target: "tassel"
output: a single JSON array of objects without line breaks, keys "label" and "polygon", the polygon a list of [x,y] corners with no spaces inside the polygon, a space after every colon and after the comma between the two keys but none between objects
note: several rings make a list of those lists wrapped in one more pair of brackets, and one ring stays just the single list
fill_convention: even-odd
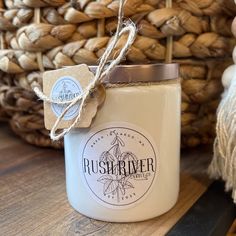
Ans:
[{"label": "tassel", "polygon": [[209,176],[216,179],[222,178],[225,182],[225,187],[226,191],[232,190],[232,196],[236,204],[236,65],[233,65],[228,68],[225,71],[222,78],[222,82],[224,87],[224,92],[222,95],[222,99],[217,111],[216,138],[214,144],[214,154],[213,159],[208,169]]}]

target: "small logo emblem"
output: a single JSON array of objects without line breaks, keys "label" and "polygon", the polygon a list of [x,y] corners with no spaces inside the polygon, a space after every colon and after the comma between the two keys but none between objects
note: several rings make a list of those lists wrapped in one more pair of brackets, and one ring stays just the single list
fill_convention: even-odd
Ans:
[{"label": "small logo emblem", "polygon": [[83,172],[86,184],[94,197],[99,201],[109,207],[126,207],[142,199],[150,189],[154,180],[157,170],[156,152],[150,140],[151,138],[142,132],[136,127],[135,129],[125,123],[126,125],[114,126],[97,130],[90,135],[89,136],[83,149],[82,158]]},{"label": "small logo emblem", "polygon": [[[51,94],[51,99],[58,101],[67,101],[71,100],[76,97],[82,93],[82,89],[78,81],[77,81],[72,77],[68,76],[64,76],[57,80],[52,89]],[[74,106],[70,108],[63,118],[65,120],[70,120],[74,118],[78,115],[79,108],[79,104],[75,104]],[[57,117],[60,116],[67,106],[67,104],[63,105],[56,104],[52,104],[51,106],[52,110]]]}]

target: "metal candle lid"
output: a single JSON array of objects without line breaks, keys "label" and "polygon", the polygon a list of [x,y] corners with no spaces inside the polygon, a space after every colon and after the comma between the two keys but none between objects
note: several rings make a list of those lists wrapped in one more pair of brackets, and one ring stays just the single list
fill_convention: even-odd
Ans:
[{"label": "metal candle lid", "polygon": [[[146,82],[144,83],[152,82],[156,82],[160,81],[177,79],[179,75],[179,65],[175,63],[171,63],[173,64],[150,64],[142,65],[144,64],[136,65],[119,65],[114,68],[104,80],[104,83],[137,83]],[[94,73],[96,70],[96,66],[91,66],[90,68]]]}]

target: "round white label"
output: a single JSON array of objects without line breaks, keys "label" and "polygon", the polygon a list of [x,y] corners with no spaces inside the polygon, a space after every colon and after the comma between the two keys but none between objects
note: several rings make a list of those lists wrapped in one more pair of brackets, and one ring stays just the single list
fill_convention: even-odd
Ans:
[{"label": "round white label", "polygon": [[[82,93],[82,89],[78,81],[73,78],[74,77],[68,76],[64,76],[59,79],[56,82],[53,86],[50,97],[54,100],[57,101],[69,101],[76,97]],[[80,104],[76,104],[73,106],[68,110],[63,118],[65,120],[70,120],[74,118],[78,115],[79,109]],[[54,113],[58,118],[67,106],[67,104],[63,104],[63,105],[52,103],[51,108]]]},{"label": "round white label", "polygon": [[152,138],[144,131],[139,127],[126,123],[110,123],[102,126],[93,128],[82,142],[82,167],[85,183],[93,197],[102,204],[111,208],[119,208],[130,207],[134,204],[143,199],[149,192],[157,173],[157,152]]}]

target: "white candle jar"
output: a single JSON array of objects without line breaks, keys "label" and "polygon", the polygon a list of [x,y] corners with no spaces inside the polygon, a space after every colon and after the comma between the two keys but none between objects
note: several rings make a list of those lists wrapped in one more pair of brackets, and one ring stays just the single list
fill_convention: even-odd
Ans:
[{"label": "white candle jar", "polygon": [[137,65],[117,66],[105,81],[109,81],[106,91],[106,98],[104,104],[99,110],[90,128],[82,129],[75,129],[65,136],[66,183],[68,199],[72,207],[82,214],[95,219],[112,222],[130,222],[141,221],[161,215],[171,209],[177,201],[179,189],[179,163],[180,141],[180,122],[181,88],[178,78],[178,64],[153,64],[151,65]]}]

